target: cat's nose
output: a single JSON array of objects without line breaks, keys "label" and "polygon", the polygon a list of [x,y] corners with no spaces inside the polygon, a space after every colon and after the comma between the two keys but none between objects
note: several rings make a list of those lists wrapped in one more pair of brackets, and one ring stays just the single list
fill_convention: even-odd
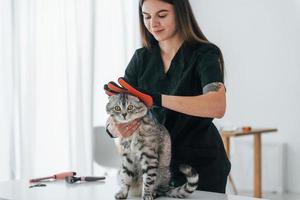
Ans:
[{"label": "cat's nose", "polygon": [[122,113],[122,114],[124,118],[125,119],[127,115],[127,113]]}]

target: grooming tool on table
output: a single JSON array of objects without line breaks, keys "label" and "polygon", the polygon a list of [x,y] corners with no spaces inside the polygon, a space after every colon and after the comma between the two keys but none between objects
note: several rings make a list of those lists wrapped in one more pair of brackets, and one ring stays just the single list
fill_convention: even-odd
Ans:
[{"label": "grooming tool on table", "polygon": [[99,177],[89,176],[83,177],[67,176],[69,177],[65,177],[65,181],[68,183],[72,184],[79,181],[93,182],[94,181],[103,180],[106,178],[102,176],[103,177]]},{"label": "grooming tool on table", "polygon": [[76,174],[76,172],[61,172],[63,173],[59,173],[52,176],[38,178],[32,179],[30,179],[30,183],[38,182],[44,180],[53,179],[58,180],[62,180],[66,177],[71,176],[75,176]]},{"label": "grooming tool on table", "polygon": [[29,188],[38,187],[45,187],[47,185],[45,184],[37,184],[29,186]]}]

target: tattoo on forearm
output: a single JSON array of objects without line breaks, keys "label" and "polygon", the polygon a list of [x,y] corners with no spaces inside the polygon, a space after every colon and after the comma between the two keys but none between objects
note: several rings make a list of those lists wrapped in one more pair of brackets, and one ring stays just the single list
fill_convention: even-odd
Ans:
[{"label": "tattoo on forearm", "polygon": [[203,94],[207,93],[211,91],[217,91],[221,88],[222,84],[221,82],[212,82],[214,83],[210,83],[204,86],[203,89]]}]

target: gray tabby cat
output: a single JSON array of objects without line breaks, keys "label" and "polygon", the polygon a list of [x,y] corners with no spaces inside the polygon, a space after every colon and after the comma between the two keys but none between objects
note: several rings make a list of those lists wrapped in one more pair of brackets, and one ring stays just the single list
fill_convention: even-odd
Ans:
[{"label": "gray tabby cat", "polygon": [[147,108],[137,97],[127,94],[117,94],[111,96],[107,105],[106,108],[107,113],[114,119],[116,123],[126,123],[136,119],[140,119],[141,123],[137,130],[130,136],[126,138],[121,138],[120,142],[122,151],[122,166],[119,172],[119,177],[121,185],[121,189],[115,196],[116,199],[126,199],[131,188],[131,191],[139,191],[139,195],[142,193],[143,200],[151,200],[159,196],[167,196],[175,198],[185,198],[196,190],[198,183],[198,175],[189,165],[181,165],[180,168],[181,172],[185,174],[187,181],[185,184],[179,187],[172,188],[168,185],[171,177],[169,168],[171,156],[171,143],[169,134],[166,128],[155,120],[150,114]]}]

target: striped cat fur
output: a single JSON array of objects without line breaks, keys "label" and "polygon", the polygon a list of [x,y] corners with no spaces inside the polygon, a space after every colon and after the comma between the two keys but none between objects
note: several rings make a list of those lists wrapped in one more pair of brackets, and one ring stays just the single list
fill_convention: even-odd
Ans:
[{"label": "striped cat fur", "polygon": [[144,200],[151,200],[159,196],[166,196],[176,198],[186,198],[195,191],[198,185],[198,174],[191,168],[193,167],[184,164],[180,166],[180,171],[186,176],[187,182],[181,186],[177,187],[171,187],[169,184],[171,177],[169,166],[171,158],[171,142],[169,133],[165,127],[157,122],[148,109],[137,97],[123,93],[110,96],[109,101],[106,106],[106,111],[112,118],[115,123],[109,124],[113,126],[116,123],[127,123],[136,119],[140,119],[140,125],[136,131],[131,136],[120,138],[120,142],[122,155],[122,165],[119,171],[118,176],[121,188],[119,192],[115,196],[116,199],[125,199],[128,197],[129,191],[134,195],[141,195]]}]

